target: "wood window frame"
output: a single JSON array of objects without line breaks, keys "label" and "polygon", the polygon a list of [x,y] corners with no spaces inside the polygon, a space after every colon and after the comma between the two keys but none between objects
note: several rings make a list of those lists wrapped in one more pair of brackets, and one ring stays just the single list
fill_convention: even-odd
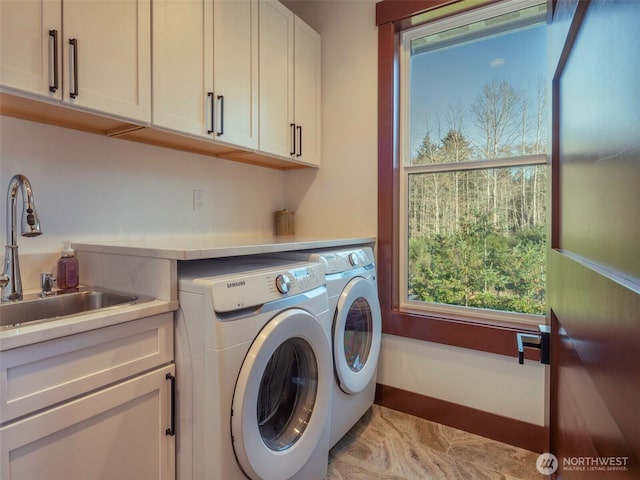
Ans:
[{"label": "wood window frame", "polygon": [[[459,3],[464,0],[384,0],[376,4],[376,22],[378,29],[378,229],[377,257],[379,298],[382,312],[382,333],[492,353],[517,357],[516,332],[537,332],[536,327],[505,322],[494,323],[461,318],[445,317],[424,312],[401,310],[399,306],[398,264],[399,252],[399,188],[400,167],[398,134],[399,102],[399,38],[402,31],[434,20],[434,10]],[[496,3],[496,0],[473,2],[467,10]],[[526,350],[526,358],[537,359],[536,353]],[[460,13],[466,9],[462,7],[455,12]]]}]

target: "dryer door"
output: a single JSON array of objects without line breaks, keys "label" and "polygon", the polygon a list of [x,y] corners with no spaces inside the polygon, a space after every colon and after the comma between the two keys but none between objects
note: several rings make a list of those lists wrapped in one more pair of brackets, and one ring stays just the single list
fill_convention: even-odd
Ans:
[{"label": "dryer door", "polygon": [[232,430],[234,449],[242,470],[252,479],[288,479],[305,465],[318,446],[326,426],[330,412],[332,372],[331,347],[327,332],[316,317],[301,309],[292,309],[279,314],[264,327],[250,348],[241,368],[233,397]]},{"label": "dryer door", "polygon": [[333,353],[336,371],[340,388],[347,394],[354,394],[363,390],[374,377],[376,370],[380,348],[381,336],[381,312],[375,283],[360,277],[356,277],[347,284],[338,300],[333,327]]}]

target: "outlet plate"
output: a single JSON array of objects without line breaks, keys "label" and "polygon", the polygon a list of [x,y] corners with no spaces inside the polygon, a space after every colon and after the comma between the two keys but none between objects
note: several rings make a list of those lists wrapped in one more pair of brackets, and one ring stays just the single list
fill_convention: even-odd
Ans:
[{"label": "outlet plate", "polygon": [[195,211],[202,210],[204,205],[204,191],[200,189],[194,189],[193,192],[193,210]]}]

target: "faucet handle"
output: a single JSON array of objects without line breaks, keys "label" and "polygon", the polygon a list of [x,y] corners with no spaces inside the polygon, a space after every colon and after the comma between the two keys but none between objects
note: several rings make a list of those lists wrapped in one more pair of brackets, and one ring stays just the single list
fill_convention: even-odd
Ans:
[{"label": "faucet handle", "polygon": [[41,291],[40,296],[43,297],[49,296],[53,294],[52,289],[53,289],[53,285],[56,280],[52,273],[41,273]]}]

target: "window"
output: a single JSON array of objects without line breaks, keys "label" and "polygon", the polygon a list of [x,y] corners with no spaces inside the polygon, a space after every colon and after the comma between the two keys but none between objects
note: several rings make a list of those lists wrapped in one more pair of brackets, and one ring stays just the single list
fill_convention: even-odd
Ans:
[{"label": "window", "polygon": [[399,154],[398,235],[398,308],[461,317],[537,324],[545,311],[546,171],[547,96],[546,85],[546,3],[525,0],[497,4],[442,19],[402,32],[400,44]]}]

